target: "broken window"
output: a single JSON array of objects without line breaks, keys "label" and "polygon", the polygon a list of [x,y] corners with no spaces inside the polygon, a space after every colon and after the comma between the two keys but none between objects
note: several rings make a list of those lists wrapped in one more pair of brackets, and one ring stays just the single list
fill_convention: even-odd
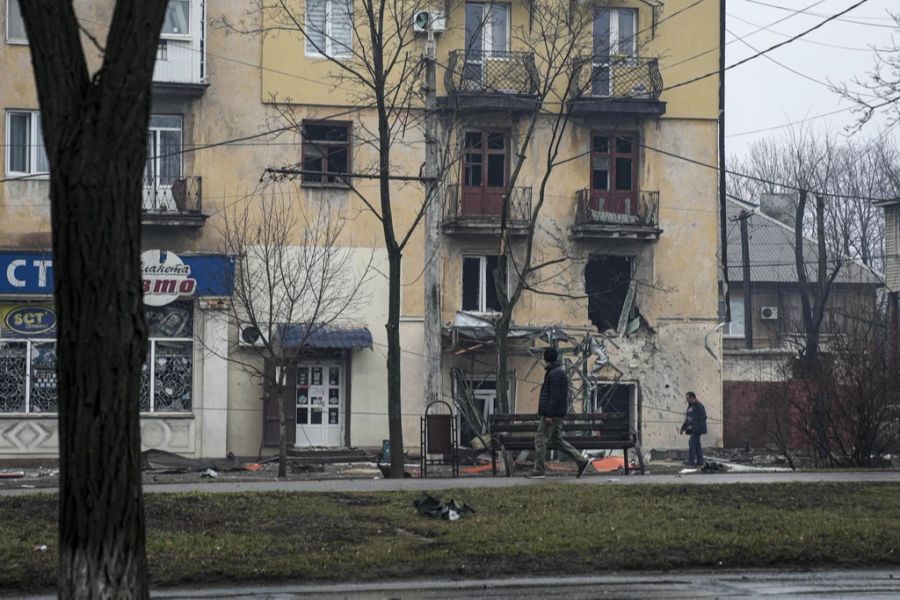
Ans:
[{"label": "broken window", "polygon": [[631,422],[631,413],[632,399],[634,398],[635,388],[634,384],[629,384],[614,382],[600,382],[593,394],[592,412],[613,413],[620,413],[624,414],[627,422]]},{"label": "broken window", "polygon": [[498,256],[492,255],[488,256],[468,256],[463,258],[462,287],[462,310],[474,312],[499,312],[501,308],[494,283],[494,274],[498,265]]},{"label": "broken window", "polygon": [[302,158],[304,174],[303,179],[304,184],[345,184],[345,177],[349,172],[350,142],[350,124],[343,122],[307,122],[303,123]]},{"label": "broken window", "polygon": [[638,215],[638,203],[637,199],[638,149],[636,142],[637,134],[623,134],[613,135],[596,131],[592,136],[591,157],[591,209],[595,211],[629,215]]},{"label": "broken window", "polygon": [[[601,333],[610,329],[617,330],[623,317],[626,301],[630,295],[633,303],[632,270],[632,258],[623,256],[595,256],[590,259],[585,269],[585,290],[588,297],[588,317]],[[631,306],[625,316],[627,320],[630,316]]]}]

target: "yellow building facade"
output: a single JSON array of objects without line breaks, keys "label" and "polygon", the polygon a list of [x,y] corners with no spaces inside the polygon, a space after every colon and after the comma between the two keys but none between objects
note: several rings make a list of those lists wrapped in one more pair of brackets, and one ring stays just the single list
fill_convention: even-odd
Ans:
[{"label": "yellow building facade", "polygon": [[[535,227],[534,246],[538,260],[566,259],[536,274],[513,313],[513,327],[526,333],[511,342],[510,392],[516,412],[534,412],[543,371],[533,353],[553,339],[564,350],[594,337],[606,351],[591,356],[592,376],[574,392],[577,409],[626,409],[646,448],[678,447],[685,391],[694,390],[710,412],[709,445],[721,445],[721,337],[717,331],[717,148],[719,12],[714,2],[627,0],[581,7],[592,12],[572,55],[559,63],[568,69],[553,93],[538,101],[545,56],[534,42],[541,25],[531,3],[465,3],[403,8],[403,15],[423,7],[438,24],[435,39],[436,91],[442,163],[437,195],[439,247],[432,259],[425,250],[425,222],[418,219],[426,195],[421,176],[425,159],[424,96],[417,94],[398,110],[391,157],[392,209],[400,236],[411,230],[402,265],[401,324],[404,439],[408,448],[419,444],[419,419],[425,408],[425,270],[438,269],[442,353],[438,364],[442,400],[459,402],[467,388],[483,416],[493,410],[497,349],[480,338],[496,307],[488,277],[499,250],[499,207],[509,193],[512,255],[524,253],[523,216],[543,198]],[[381,223],[368,206],[378,204],[377,181],[367,177],[377,170],[377,115],[368,92],[345,70],[369,59],[361,7],[337,0],[298,0],[291,6],[297,20],[289,28],[281,15],[259,15],[234,4],[202,0],[172,0],[158,56],[145,195],[144,247],[190,262],[200,291],[151,311],[157,321],[189,319],[176,337],[161,331],[148,360],[143,425],[144,445],[196,456],[255,456],[273,443],[274,411],[263,399],[263,385],[241,363],[259,362],[257,351],[229,310],[229,288],[202,281],[203,270],[228,259],[221,232],[228,213],[259,196],[260,186],[279,190],[309,210],[334,210],[345,219],[339,243],[360,267],[369,264],[365,303],[291,366],[286,397],[293,443],[299,446],[379,446],[387,436],[386,375],[387,259]],[[38,111],[27,45],[5,0],[6,40],[0,55],[7,75],[1,89],[6,183],[0,185],[2,268],[22,259],[34,272],[12,269],[24,287],[0,286],[0,298],[9,310],[45,307],[51,299],[34,262],[50,253],[48,185],[40,165]],[[1,377],[0,454],[50,456],[55,452],[54,405],[31,402],[52,393],[35,382],[50,363],[51,332],[0,332]],[[553,114],[569,114],[555,165],[541,194]],[[109,4],[83,0],[75,4],[87,27],[101,35],[109,17]],[[404,60],[419,64],[429,37],[410,21]],[[262,177],[272,167],[297,171],[289,178]],[[537,127],[526,147],[523,136],[537,109]],[[519,160],[523,161],[512,191],[506,188]],[[409,71],[425,83],[424,69]],[[472,423],[460,427],[471,438]]]}]

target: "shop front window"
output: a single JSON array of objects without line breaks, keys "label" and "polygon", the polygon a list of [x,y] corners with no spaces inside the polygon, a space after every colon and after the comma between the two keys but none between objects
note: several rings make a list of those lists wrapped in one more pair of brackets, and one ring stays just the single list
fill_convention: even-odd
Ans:
[{"label": "shop front window", "polygon": [[55,314],[50,306],[42,304],[11,304],[0,304],[0,413],[56,413],[58,404],[56,378]]},{"label": "shop front window", "polygon": [[166,412],[188,412],[192,411],[193,345],[192,341],[193,323],[192,307],[189,302],[177,302],[167,306],[144,309],[149,332],[147,357],[142,368],[140,387],[140,411],[149,413]]}]

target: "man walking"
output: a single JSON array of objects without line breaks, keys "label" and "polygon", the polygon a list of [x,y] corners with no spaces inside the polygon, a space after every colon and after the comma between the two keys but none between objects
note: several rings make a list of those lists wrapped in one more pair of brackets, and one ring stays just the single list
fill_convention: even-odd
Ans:
[{"label": "man walking", "polygon": [[697,399],[696,395],[692,390],[686,393],[686,400],[688,404],[685,420],[681,428],[681,434],[685,433],[689,434],[689,451],[688,460],[686,464],[694,466],[703,466],[704,460],[700,437],[707,432],[707,414],[704,405]]},{"label": "man walking", "polygon": [[539,408],[538,412],[541,418],[535,438],[536,459],[534,469],[526,475],[530,478],[545,478],[545,457],[548,447],[560,450],[569,455],[578,465],[577,477],[581,477],[591,462],[563,438],[562,419],[568,413],[568,380],[564,367],[558,360],[557,350],[553,347],[545,349],[543,358],[546,363],[546,372],[540,393]]}]

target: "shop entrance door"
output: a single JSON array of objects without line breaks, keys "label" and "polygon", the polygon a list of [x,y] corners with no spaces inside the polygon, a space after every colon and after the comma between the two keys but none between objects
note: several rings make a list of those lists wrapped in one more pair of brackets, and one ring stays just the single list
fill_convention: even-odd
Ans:
[{"label": "shop entrance door", "polygon": [[306,362],[300,361],[297,366],[296,420],[296,437],[295,446],[300,447],[331,446],[330,447],[342,446],[342,434],[345,415],[344,403],[345,375],[341,363],[336,361],[332,362],[316,361]]}]

